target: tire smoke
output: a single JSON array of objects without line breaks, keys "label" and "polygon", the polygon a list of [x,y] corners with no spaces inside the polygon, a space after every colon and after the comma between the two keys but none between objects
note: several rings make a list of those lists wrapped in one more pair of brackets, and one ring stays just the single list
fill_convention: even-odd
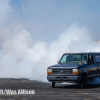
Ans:
[{"label": "tire smoke", "polygon": [[[48,42],[39,40],[37,41],[33,40],[32,35],[31,37],[32,34],[28,32],[28,31],[20,21],[22,19],[17,19],[17,22],[10,13],[12,12],[13,14],[13,10],[10,6],[9,1],[0,1],[0,3],[3,2],[2,6],[5,8],[1,15],[2,16],[0,19],[0,55],[0,78],[27,78],[35,80],[47,81],[46,77],[47,75],[47,67],[53,64],[55,64],[57,63],[58,55],[58,47],[59,49],[59,58],[64,53],[70,52],[68,53],[75,52],[99,52],[100,48],[100,43],[96,41],[95,40],[91,35],[89,32],[89,31],[86,26],[81,27],[76,24],[75,23],[70,26],[62,33],[58,36],[60,38]],[[9,21],[9,18],[13,19]],[[2,8],[1,6],[0,9]]]}]

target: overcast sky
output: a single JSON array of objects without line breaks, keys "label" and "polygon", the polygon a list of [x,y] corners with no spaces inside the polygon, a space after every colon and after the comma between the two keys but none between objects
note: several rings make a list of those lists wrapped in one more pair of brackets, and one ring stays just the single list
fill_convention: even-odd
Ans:
[{"label": "overcast sky", "polygon": [[18,19],[19,18],[21,22],[27,30],[31,33],[33,38],[36,39],[40,39],[45,41],[49,41],[58,38],[58,35],[63,32],[71,25],[75,23],[79,25],[80,26],[86,26],[88,29],[90,33],[94,37],[96,41],[100,40],[99,38],[100,36],[100,0],[10,0],[9,3],[13,10],[13,11],[11,14],[15,16],[13,17]]}]

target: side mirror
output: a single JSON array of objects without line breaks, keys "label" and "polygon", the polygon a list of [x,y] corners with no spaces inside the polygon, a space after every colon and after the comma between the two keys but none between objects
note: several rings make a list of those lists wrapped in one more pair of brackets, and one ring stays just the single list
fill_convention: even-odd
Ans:
[{"label": "side mirror", "polygon": [[94,63],[94,61],[91,61],[91,63]]},{"label": "side mirror", "polygon": [[91,62],[89,60],[88,65],[91,65]]}]

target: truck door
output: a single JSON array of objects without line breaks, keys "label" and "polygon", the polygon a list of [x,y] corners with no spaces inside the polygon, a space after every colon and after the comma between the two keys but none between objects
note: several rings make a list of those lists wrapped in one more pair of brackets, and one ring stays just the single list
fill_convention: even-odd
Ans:
[{"label": "truck door", "polygon": [[90,54],[88,56],[88,74],[89,76],[93,76],[97,74],[97,66],[94,62],[94,55]]},{"label": "truck door", "polygon": [[95,58],[95,60],[97,68],[97,75],[100,75],[100,53],[98,56],[96,53]]}]

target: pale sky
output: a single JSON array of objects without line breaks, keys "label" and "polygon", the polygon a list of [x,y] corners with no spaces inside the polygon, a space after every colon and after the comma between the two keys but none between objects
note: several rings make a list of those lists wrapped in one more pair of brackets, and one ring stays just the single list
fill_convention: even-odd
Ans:
[{"label": "pale sky", "polygon": [[49,41],[58,37],[58,35],[66,30],[71,24],[75,23],[79,25],[80,26],[86,26],[89,30],[91,34],[95,39],[96,41],[100,40],[99,38],[100,36],[100,0],[10,0],[10,2],[9,3],[12,8],[14,12],[12,14],[21,20],[24,25],[24,26],[32,35],[34,39],[40,39],[45,41]]}]

